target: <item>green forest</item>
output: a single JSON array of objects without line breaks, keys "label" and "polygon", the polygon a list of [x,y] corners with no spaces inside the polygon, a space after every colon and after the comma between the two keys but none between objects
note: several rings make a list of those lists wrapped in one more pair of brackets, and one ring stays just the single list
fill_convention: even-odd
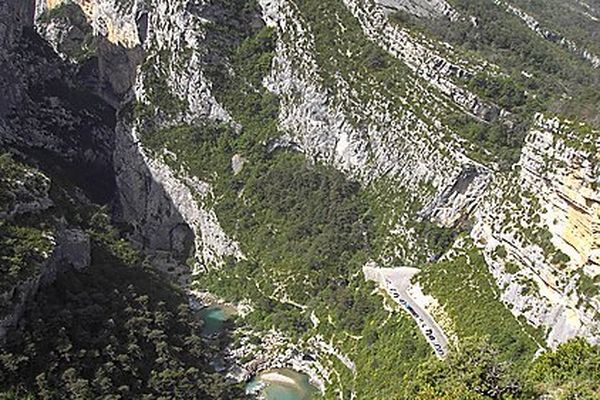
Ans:
[{"label": "green forest", "polygon": [[[38,243],[37,230],[58,225],[61,213],[68,213],[71,219],[78,220],[91,239],[91,265],[82,271],[76,271],[69,266],[58,265],[54,282],[40,291],[27,308],[20,328],[9,332],[0,351],[0,398],[5,399],[167,399],[230,399],[245,398],[243,387],[229,383],[209,365],[228,341],[226,337],[214,344],[201,339],[202,322],[189,306],[187,295],[166,277],[157,272],[111,223],[105,209],[92,204],[67,203],[66,199],[73,201],[72,194],[59,186],[52,189],[54,204],[60,204],[59,192],[64,197],[61,209],[54,207],[43,215],[32,214],[19,218],[30,222],[2,221],[0,233],[2,242],[1,262],[11,267],[3,277],[2,285],[8,285],[18,277],[23,283],[38,273],[29,266],[47,267],[38,252],[45,251]],[[3,157],[2,171],[13,176],[24,168],[22,164]]]}]

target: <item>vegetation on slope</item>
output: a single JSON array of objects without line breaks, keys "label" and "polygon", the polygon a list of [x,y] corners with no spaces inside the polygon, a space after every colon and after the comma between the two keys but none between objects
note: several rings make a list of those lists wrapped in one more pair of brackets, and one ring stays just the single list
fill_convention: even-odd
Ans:
[{"label": "vegetation on slope", "polygon": [[13,390],[20,394],[35,393],[37,398],[46,399],[133,398],[230,399],[243,397],[241,389],[227,384],[222,376],[215,373],[207,363],[217,352],[199,337],[201,326],[188,307],[186,296],[150,269],[137,265],[126,265],[103,243],[95,242],[93,248],[93,261],[88,270],[81,272],[68,271],[60,273],[55,283],[40,292],[33,306],[24,318],[24,331],[10,335],[6,346],[0,355],[0,390]]},{"label": "vegetation on slope", "polygon": [[533,362],[530,370],[527,374],[527,378],[531,380],[536,390],[554,395],[555,399],[562,400],[572,399],[591,400],[600,398],[600,347],[591,345],[583,339],[579,338],[570,341],[558,347],[556,351],[544,353],[537,360]]},{"label": "vegetation on slope", "polygon": [[76,62],[81,64],[89,60],[95,56],[100,39],[94,35],[93,30],[87,21],[85,16],[78,5],[68,2],[64,2],[45,12],[39,16],[41,23],[48,23],[52,22],[69,26],[70,30],[62,41],[58,45],[58,50],[63,53]]},{"label": "vegetation on slope", "polygon": [[583,2],[567,2],[560,0],[511,0],[507,2],[514,5],[532,16],[540,23],[543,28],[547,29],[575,42],[580,50],[587,50],[596,55],[600,54],[600,33],[598,30],[598,17],[600,17],[597,1],[595,5],[592,1],[587,3]]},{"label": "vegetation on slope", "polygon": [[528,370],[521,372],[511,362],[500,361],[498,348],[490,344],[485,338],[481,339],[470,338],[464,342],[460,350],[452,353],[443,361],[438,360],[423,364],[414,372],[413,378],[405,388],[401,398],[424,400],[434,399],[455,400],[483,400],[487,399],[526,400],[540,399],[544,396],[558,400],[576,399],[581,400],[594,400],[600,396],[600,376],[598,375],[600,359],[600,349],[580,339],[575,339],[560,346],[555,351],[544,353],[537,359],[528,364]]},{"label": "vegetation on slope", "polygon": [[[240,131],[223,125],[211,123],[146,132],[142,138],[145,145],[161,154],[164,148],[176,154],[176,159],[166,156],[165,160],[213,184],[214,205],[225,230],[239,242],[249,260],[229,263],[224,269],[199,276],[196,285],[231,301],[250,299],[256,309],[243,320],[255,330],[279,329],[297,340],[321,334],[354,360],[358,360],[356,373],[351,372],[333,356],[328,357],[340,375],[339,383],[343,392],[360,389],[366,398],[376,396],[373,385],[363,384],[375,378],[382,384],[388,380],[392,366],[399,377],[407,375],[412,368],[433,355],[407,315],[391,315],[381,308],[380,298],[372,295],[373,286],[364,282],[360,270],[369,248],[371,222],[366,201],[362,196],[357,183],[349,181],[333,168],[308,162],[302,155],[282,149],[271,150],[272,139],[280,135],[276,127],[277,99],[262,87],[262,78],[267,72],[273,53],[273,32],[266,27],[240,42],[230,59],[235,75],[215,74],[216,96],[243,126]],[[230,166],[231,158],[236,153],[245,159],[243,169],[235,176]],[[315,329],[309,317],[313,312],[322,323]],[[388,389],[391,394],[401,386],[400,380]],[[328,388],[328,396],[335,396],[335,386]],[[373,352],[374,348],[383,349],[377,358]],[[214,71],[227,71],[227,68],[215,66]]]},{"label": "vegetation on slope", "polygon": [[37,221],[19,217],[15,219],[11,214],[15,213],[20,208],[36,202],[38,196],[43,196],[46,183],[42,174],[13,159],[9,153],[0,154],[0,293],[4,293],[19,284],[36,276],[41,265],[47,259],[53,248],[52,235],[52,227],[41,224]]},{"label": "vegetation on slope", "polygon": [[41,265],[49,255],[52,250],[53,245],[49,231],[32,226],[9,223],[0,219],[0,293],[3,293],[12,288],[16,285],[36,276]]},{"label": "vegetation on slope", "polygon": [[458,337],[487,336],[490,343],[499,349],[498,355],[503,359],[524,365],[530,362],[538,348],[537,344],[526,328],[527,324],[521,324],[511,313],[500,300],[497,287],[481,254],[467,238],[461,238],[464,242],[464,248],[459,250],[455,248],[451,251],[457,253],[425,267],[418,277],[425,291],[433,296],[445,305],[445,309],[454,323]]},{"label": "vegetation on slope", "polygon": [[[600,123],[597,117],[599,100],[597,88],[600,83],[600,72],[592,68],[588,61],[579,59],[558,43],[548,41],[529,29],[521,20],[490,0],[452,0],[452,4],[465,18],[452,23],[443,17],[435,20],[419,19],[405,13],[397,13],[393,20],[406,26],[432,35],[436,38],[450,43],[468,52],[474,52],[500,67],[509,75],[500,79],[481,76],[476,76],[465,83],[485,98],[498,102],[513,112],[526,117],[536,111],[553,111],[596,124]],[[563,20],[560,25],[552,25],[571,30],[572,23],[566,24],[564,19],[575,19],[574,13],[561,13],[555,17]],[[548,9],[547,3],[522,1],[518,3],[529,3],[536,9]],[[471,16],[475,19],[476,23],[472,23]],[[522,100],[526,92],[526,101]]]}]

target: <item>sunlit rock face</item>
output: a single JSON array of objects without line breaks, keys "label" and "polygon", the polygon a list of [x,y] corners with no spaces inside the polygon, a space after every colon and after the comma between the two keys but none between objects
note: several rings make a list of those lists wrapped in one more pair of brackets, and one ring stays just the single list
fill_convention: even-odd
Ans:
[{"label": "sunlit rock face", "polygon": [[[600,275],[600,180],[598,158],[600,153],[595,152],[598,133],[593,131],[583,132],[588,136],[578,137],[576,131],[586,128],[572,123],[566,123],[554,118],[549,120],[539,116],[537,127],[528,136],[521,160],[523,180],[529,185],[538,189],[545,211],[544,220],[553,236],[553,242],[561,251],[570,256],[572,268],[580,268],[586,266],[593,275]],[[576,143],[579,148],[573,147]]]},{"label": "sunlit rock face", "polygon": [[[120,125],[115,158],[119,196],[118,218],[129,223],[134,231],[131,238],[137,245],[151,253],[157,260],[156,264],[166,271],[175,275],[180,283],[187,286],[191,274],[222,267],[226,258],[244,259],[244,257],[237,243],[227,236],[221,227],[215,212],[204,204],[205,198],[212,195],[210,185],[195,178],[189,178],[184,170],[175,171],[166,164],[163,158],[169,155],[151,155],[141,147],[136,132],[126,125]],[[181,260],[195,254],[192,265],[183,265]],[[189,251],[192,246],[195,252]]]},{"label": "sunlit rock face", "polygon": [[472,234],[484,249],[487,261],[503,292],[502,297],[517,315],[524,315],[533,325],[546,327],[548,344],[553,346],[575,336],[582,335],[594,342],[600,341],[599,323],[596,318],[600,305],[599,297],[582,292],[578,281],[596,277],[600,273],[598,263],[599,225],[598,156],[595,142],[599,135],[585,126],[556,118],[549,118],[539,115],[534,126],[527,136],[518,169],[511,177],[500,177],[496,179],[477,214],[477,221]]},{"label": "sunlit rock face", "polygon": [[443,0],[379,0],[375,2],[380,5],[389,12],[393,12],[399,10],[421,17],[431,18],[443,16],[453,20],[457,19],[459,15],[447,1]]},{"label": "sunlit rock face", "polygon": [[141,43],[136,19],[136,15],[131,11],[136,9],[136,2],[121,2],[108,0],[104,1],[88,0],[38,0],[36,7],[36,13],[38,16],[45,12],[51,11],[71,1],[79,6],[89,21],[96,33],[103,36],[111,43],[122,46],[126,48],[133,48]]}]

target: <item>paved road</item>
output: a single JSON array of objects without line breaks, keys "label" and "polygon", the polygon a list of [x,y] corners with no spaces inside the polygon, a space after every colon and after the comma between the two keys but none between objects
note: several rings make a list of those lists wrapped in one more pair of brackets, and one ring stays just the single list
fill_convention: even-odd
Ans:
[{"label": "paved road", "polygon": [[426,310],[421,307],[408,293],[407,290],[410,286],[410,278],[420,270],[413,268],[378,268],[365,266],[363,269],[366,279],[378,282],[381,287],[385,289],[393,300],[395,301],[410,314],[417,324],[425,338],[439,358],[444,358],[448,351],[448,341],[446,336],[441,328],[429,314]]}]

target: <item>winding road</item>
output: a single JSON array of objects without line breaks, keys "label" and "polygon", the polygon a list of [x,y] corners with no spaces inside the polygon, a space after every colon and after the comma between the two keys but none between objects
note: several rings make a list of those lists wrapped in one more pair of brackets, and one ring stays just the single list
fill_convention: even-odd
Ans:
[{"label": "winding road", "polygon": [[363,266],[363,272],[366,279],[377,282],[382,288],[386,290],[391,298],[410,314],[417,324],[420,330],[429,344],[433,349],[437,357],[444,358],[448,352],[448,340],[442,329],[426,310],[416,301],[409,295],[408,290],[411,284],[410,280],[419,270],[415,268],[402,267],[398,268],[382,268]]}]

